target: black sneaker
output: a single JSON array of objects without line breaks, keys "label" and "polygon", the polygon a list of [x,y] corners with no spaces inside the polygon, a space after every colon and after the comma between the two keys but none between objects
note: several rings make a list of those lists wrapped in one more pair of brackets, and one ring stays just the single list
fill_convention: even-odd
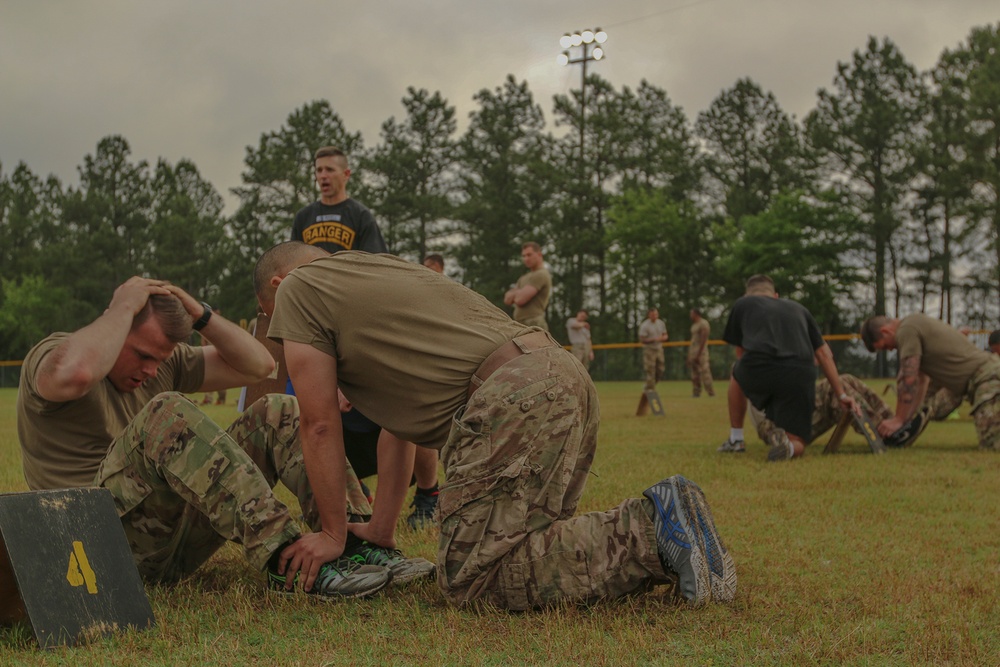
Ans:
[{"label": "black sneaker", "polygon": [[693,606],[700,606],[712,600],[725,603],[732,601],[736,590],[736,573],[733,561],[716,530],[709,508],[700,487],[677,474],[651,487],[642,493],[653,503],[653,517],[660,560],[666,572],[676,574],[679,580],[679,593]]},{"label": "black sneaker", "polygon": [[435,564],[423,558],[406,558],[400,550],[380,546],[363,540],[361,544],[349,555],[359,559],[366,564],[387,568],[392,572],[392,584],[403,584],[421,578],[433,577],[436,569]]},{"label": "black sneaker", "polygon": [[[364,598],[375,594],[387,586],[392,579],[392,572],[386,567],[365,564],[364,559],[356,556],[343,556],[321,566],[312,588],[305,593],[318,598],[328,600],[346,598]],[[268,567],[266,571],[269,588],[283,594],[295,594],[295,588],[290,590],[285,588],[287,581],[286,576],[279,574]],[[299,582],[297,573],[295,583]]]},{"label": "black sneaker", "polygon": [[411,529],[416,530],[422,528],[425,524],[434,524],[434,515],[437,505],[439,491],[436,490],[430,493],[423,493],[418,490],[415,494],[410,506],[414,508],[412,513],[406,519],[407,524]]},{"label": "black sneaker", "polygon": [[906,447],[911,445],[926,427],[929,422],[930,410],[928,407],[924,407],[908,422],[895,432],[883,438],[884,444],[889,447]]}]

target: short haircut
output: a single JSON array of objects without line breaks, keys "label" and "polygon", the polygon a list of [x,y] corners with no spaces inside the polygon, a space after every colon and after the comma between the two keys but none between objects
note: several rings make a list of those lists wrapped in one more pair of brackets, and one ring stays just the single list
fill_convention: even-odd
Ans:
[{"label": "short haircut", "polygon": [[541,247],[538,243],[533,241],[524,242],[521,247],[522,250],[530,248],[536,252],[541,253],[542,251]]},{"label": "short haircut", "polygon": [[437,264],[444,267],[444,259],[442,255],[434,253],[432,253],[425,256],[422,263],[425,264],[429,261]]},{"label": "short haircut", "polygon": [[860,334],[862,341],[869,352],[875,352],[875,344],[883,338],[881,330],[890,320],[885,316],[874,316],[867,319],[861,326]]},{"label": "short haircut", "polygon": [[189,340],[193,330],[193,321],[190,315],[179,298],[174,295],[154,294],[149,297],[144,307],[134,316],[131,329],[134,331],[152,316],[157,321],[166,337],[174,344]]},{"label": "short haircut", "polygon": [[328,255],[328,252],[318,246],[313,246],[297,241],[287,241],[276,245],[264,252],[258,260],[254,268],[253,279],[254,290],[259,300],[264,301],[273,300],[275,289],[270,283],[272,277],[279,275],[284,275],[294,268],[313,259]]},{"label": "short haircut", "polygon": [[1000,344],[1000,329],[992,331],[989,335],[988,340],[988,345],[992,346],[995,345]]},{"label": "short haircut", "polygon": [[775,293],[775,287],[773,279],[766,275],[762,274],[756,274],[747,279],[745,287],[747,293],[756,292],[761,292],[766,290],[772,293]]},{"label": "short haircut", "polygon": [[647,310],[647,314],[649,314],[655,311],[658,313],[658,308],[655,306],[649,306]]},{"label": "short haircut", "polygon": [[695,307],[691,308],[691,312],[692,312],[699,317],[702,317],[702,313],[700,309],[698,308],[693,308]]},{"label": "short haircut", "polygon": [[324,157],[336,157],[341,159],[346,166],[347,162],[347,156],[341,149],[335,146],[324,146],[317,150],[314,155],[314,161]]}]

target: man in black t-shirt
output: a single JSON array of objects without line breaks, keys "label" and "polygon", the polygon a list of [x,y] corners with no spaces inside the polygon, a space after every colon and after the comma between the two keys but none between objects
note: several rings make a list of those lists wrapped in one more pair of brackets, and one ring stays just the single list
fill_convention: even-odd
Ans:
[{"label": "man in black t-shirt", "polygon": [[811,421],[814,404],[816,372],[814,366],[819,365],[845,409],[858,410],[854,400],[844,391],[830,348],[823,340],[816,321],[805,307],[791,300],[778,298],[772,278],[756,274],[747,280],[745,296],[735,301],[722,339],[736,347],[737,361],[734,367],[728,394],[731,433],[729,438],[718,450],[724,452],[742,452],[745,448],[742,431],[747,399],[777,425],[767,443],[770,447],[768,460],[775,461],[801,456],[811,437]]},{"label": "man in black t-shirt", "polygon": [[292,227],[291,240],[318,246],[332,253],[344,250],[360,250],[372,253],[388,253],[387,247],[371,213],[365,206],[347,195],[346,188],[351,172],[345,154],[337,147],[327,146],[316,151],[314,163],[316,183],[320,191],[320,200],[308,205],[297,213]]}]

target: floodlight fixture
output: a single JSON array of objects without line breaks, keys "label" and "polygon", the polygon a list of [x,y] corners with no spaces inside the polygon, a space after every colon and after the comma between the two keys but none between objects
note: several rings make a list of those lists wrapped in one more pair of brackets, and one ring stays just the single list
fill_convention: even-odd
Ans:
[{"label": "floodlight fixture", "polygon": [[[580,151],[579,167],[581,180],[585,179],[586,167],[585,154],[587,85],[587,68],[588,62],[602,61],[607,56],[601,45],[607,41],[608,36],[606,32],[599,28],[582,30],[564,34],[560,39],[560,44],[564,50],[557,58],[557,62],[561,65],[581,65],[580,110],[579,137]],[[575,57],[571,56],[571,48],[580,47],[579,55]]]}]

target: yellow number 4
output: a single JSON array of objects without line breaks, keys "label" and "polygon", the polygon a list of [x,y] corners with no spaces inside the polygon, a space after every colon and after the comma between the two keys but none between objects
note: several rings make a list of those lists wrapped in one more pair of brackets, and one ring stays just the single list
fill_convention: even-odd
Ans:
[{"label": "yellow number 4", "polygon": [[94,595],[98,592],[95,573],[89,564],[89,560],[85,552],[82,542],[78,541],[73,541],[73,552],[71,552],[66,577],[71,586],[76,587],[86,585],[88,593]]}]

